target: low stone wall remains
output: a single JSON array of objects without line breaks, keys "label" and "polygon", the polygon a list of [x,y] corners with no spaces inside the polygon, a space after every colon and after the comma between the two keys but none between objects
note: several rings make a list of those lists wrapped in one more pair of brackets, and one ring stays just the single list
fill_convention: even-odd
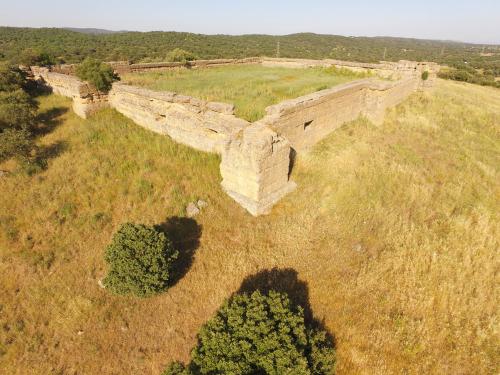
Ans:
[{"label": "low stone wall remains", "polygon": [[88,83],[80,80],[75,76],[52,72],[48,68],[38,67],[32,67],[31,69],[34,79],[48,86],[56,94],[68,97],[73,99],[72,105],[74,112],[82,118],[86,118],[100,109],[108,106],[107,95],[101,93],[94,87]]},{"label": "low stone wall remains", "polygon": [[264,57],[261,61],[262,66],[275,67],[297,68],[299,69],[315,67],[329,67],[334,66],[338,68],[344,68],[356,72],[360,72],[371,73],[375,76],[397,80],[409,75],[412,76],[417,72],[422,73],[425,69],[436,74],[439,70],[439,65],[431,62],[416,62],[404,60],[397,62],[366,63],[346,61],[331,59],[316,60],[306,59],[282,58],[272,58]]},{"label": "low stone wall remains", "polygon": [[217,67],[231,65],[237,65],[260,64],[261,59],[257,57],[252,58],[236,59],[224,59],[202,60],[196,60],[185,62],[168,62],[146,63],[139,63],[124,65],[126,64],[118,65],[112,65],[116,72],[120,74],[127,73],[168,70],[182,68],[204,68]]},{"label": "low stone wall remains", "polygon": [[141,126],[158,133],[168,135],[176,141],[202,151],[222,153],[228,142],[235,137],[238,132],[249,125],[248,121],[235,117],[234,112],[234,105],[230,104],[214,102],[208,102],[195,98],[171,92],[159,92],[127,85],[120,83],[115,83],[109,94],[109,102],[112,107]]},{"label": "low stone wall remains", "polygon": [[[217,66],[233,64],[260,63],[264,65],[294,67],[337,66],[351,69],[390,73],[395,80],[364,79],[348,83],[283,102],[266,108],[266,116],[253,124],[235,116],[233,104],[210,102],[171,92],[157,92],[116,82],[108,95],[102,95],[90,85],[70,75],[53,72],[46,68],[31,67],[35,78],[51,87],[54,93],[72,98],[75,113],[84,118],[98,109],[108,105],[140,125],[155,132],[168,135],[174,140],[199,150],[221,154],[221,165],[222,187],[233,199],[255,216],[268,213],[277,201],[296,187],[289,179],[292,155],[303,152],[344,124],[363,115],[377,124],[382,123],[386,108],[395,106],[416,90],[429,88],[434,85],[439,67],[435,64],[404,61],[397,63],[368,64],[341,62],[333,60],[267,59],[256,58],[237,60],[206,60],[193,63],[192,67]],[[177,63],[159,64],[120,64],[127,71],[140,71],[144,69],[163,69],[178,68]],[[420,78],[423,71],[429,71],[429,79],[424,81]]]},{"label": "low stone wall remains", "polygon": [[266,115],[260,122],[272,129],[279,135],[287,138],[295,152],[305,151],[345,123],[357,119],[360,115],[364,115],[377,124],[383,121],[383,116],[386,108],[394,106],[403,100],[412,92],[418,88],[418,80],[407,78],[396,82],[367,79],[351,82],[294,99],[288,100],[266,108]]}]

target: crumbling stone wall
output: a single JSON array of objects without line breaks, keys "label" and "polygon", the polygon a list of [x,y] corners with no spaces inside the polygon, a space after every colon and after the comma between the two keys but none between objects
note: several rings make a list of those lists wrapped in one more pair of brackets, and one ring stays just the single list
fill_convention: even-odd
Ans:
[{"label": "crumbling stone wall", "polygon": [[383,119],[385,109],[396,105],[403,100],[411,93],[418,88],[418,79],[407,78],[399,81],[382,81],[374,79],[367,79],[355,81],[317,92],[294,99],[288,100],[266,108],[267,115],[260,121],[274,130],[277,134],[286,138],[296,152],[305,151],[345,123],[357,119],[360,115],[364,115],[374,122],[379,124]]},{"label": "crumbling stone wall", "polygon": [[201,151],[222,153],[227,143],[235,137],[239,131],[249,125],[248,121],[235,117],[234,112],[234,105],[224,103],[208,102],[195,98],[170,92],[159,92],[118,83],[114,83],[109,95],[109,101],[111,106],[140,125],[158,133],[168,135],[177,142],[185,144]]},{"label": "crumbling stone wall", "polygon": [[178,68],[202,68],[217,67],[231,65],[237,65],[260,64],[261,59],[257,57],[252,58],[236,59],[224,59],[202,60],[197,60],[189,61],[185,63],[181,62],[167,62],[147,63],[125,64],[117,65],[119,64],[112,65],[117,73],[145,72],[150,71],[157,71],[168,70]]},{"label": "crumbling stone wall", "polygon": [[315,144],[344,123],[354,120],[360,115],[365,103],[366,88],[369,80],[359,80],[317,92],[294,99],[284,101],[278,104],[266,108],[266,116],[261,121],[289,141],[296,152],[302,151]]},{"label": "crumbling stone wall", "polygon": [[[103,96],[89,85],[73,76],[52,72],[45,68],[32,67],[32,71],[35,77],[52,88],[55,93],[73,98],[73,107],[76,113],[84,118],[97,109],[108,104],[140,125],[158,133],[169,135],[172,139],[202,151],[221,153],[221,165],[222,187],[233,199],[255,216],[268,213],[276,202],[296,186],[289,179],[292,154],[306,150],[345,123],[364,115],[376,124],[382,122],[386,108],[396,105],[417,89],[427,89],[433,86],[438,68],[437,64],[408,62],[373,64],[349,63],[331,60],[266,59],[240,60],[218,60],[193,63],[193,67],[225,65],[235,63],[251,63],[260,62],[274,66],[301,67],[324,66],[340,66],[358,70],[363,69],[379,72],[389,72],[394,81],[384,81],[372,78],[355,81],[277,104],[266,109],[266,115],[262,120],[251,124],[234,116],[234,106],[230,104],[203,101],[195,98],[170,92],[157,92],[116,82],[108,96]],[[176,62],[173,66],[135,66],[136,69],[158,69],[178,67]],[[424,71],[429,71],[429,79],[423,82],[420,75]],[[134,65],[122,64],[127,70]]]},{"label": "crumbling stone wall", "polygon": [[74,112],[82,118],[86,118],[93,113],[102,108],[108,106],[107,96],[101,93],[94,87],[88,83],[80,80],[74,76],[52,72],[48,68],[32,67],[31,70],[35,79],[47,86],[56,94],[68,97],[74,99],[72,104]]},{"label": "crumbling stone wall", "polygon": [[396,80],[406,77],[419,75],[426,69],[430,74],[430,79],[436,79],[439,68],[438,64],[430,62],[416,62],[404,60],[397,62],[366,63],[358,62],[346,61],[331,59],[316,60],[304,59],[282,58],[270,58],[264,57],[261,61],[262,66],[296,68],[327,67],[336,66],[334,67],[348,69],[354,72],[359,72],[372,73],[374,76]]}]

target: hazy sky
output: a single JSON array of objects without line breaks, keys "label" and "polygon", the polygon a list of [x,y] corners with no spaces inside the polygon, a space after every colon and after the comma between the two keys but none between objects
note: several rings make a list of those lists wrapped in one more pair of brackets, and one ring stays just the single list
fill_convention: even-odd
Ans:
[{"label": "hazy sky", "polygon": [[82,0],[0,0],[0,25],[9,26],[54,27],[84,27],[125,30],[149,31],[153,30],[182,31],[211,34],[246,34],[251,33],[284,34],[309,31],[318,33],[363,36],[394,36],[457,40],[471,42],[500,44],[500,0],[411,0],[363,0],[359,1],[295,0],[211,0],[207,1],[195,0]]}]

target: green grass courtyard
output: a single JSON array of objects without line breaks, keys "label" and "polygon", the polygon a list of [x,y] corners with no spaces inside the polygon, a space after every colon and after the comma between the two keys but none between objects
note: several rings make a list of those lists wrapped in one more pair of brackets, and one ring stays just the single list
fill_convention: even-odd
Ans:
[{"label": "green grass courtyard", "polygon": [[366,74],[355,73],[346,69],[326,68],[314,68],[296,69],[277,67],[266,67],[259,65],[240,65],[202,69],[178,69],[174,70],[127,74],[122,76],[122,81],[128,84],[140,86],[159,91],[171,91],[199,98],[204,100],[225,102],[234,104],[236,108],[236,115],[249,121],[256,121],[264,116],[266,107],[290,99],[328,88],[354,80],[366,77]]}]

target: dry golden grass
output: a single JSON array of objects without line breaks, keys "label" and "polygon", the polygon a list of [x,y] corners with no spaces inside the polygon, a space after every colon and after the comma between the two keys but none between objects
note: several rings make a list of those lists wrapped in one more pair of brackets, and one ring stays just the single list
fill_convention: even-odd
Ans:
[{"label": "dry golden grass", "polygon": [[[5,374],[157,374],[173,359],[187,360],[200,325],[211,317],[223,300],[239,289],[245,278],[274,267],[296,270],[298,278],[307,284],[311,310],[337,339],[338,374],[495,374],[499,373],[498,288],[499,242],[500,90],[442,81],[433,93],[417,94],[389,113],[383,126],[377,127],[361,119],[342,128],[298,160],[292,176],[299,188],[277,205],[269,217],[252,218],[219,189],[218,157],[200,153],[144,130],[109,109],[84,122],[70,112],[62,115],[63,122],[41,140],[46,145],[66,141],[66,150],[50,160],[48,170],[32,177],[17,175],[0,178],[0,367]],[[183,213],[186,202],[198,197],[211,203],[196,219],[202,234],[189,271],[170,291],[149,300],[111,296],[96,283],[106,272],[102,251],[118,226],[126,220],[154,224]],[[42,110],[70,104],[67,100],[53,96],[42,99]]]}]

